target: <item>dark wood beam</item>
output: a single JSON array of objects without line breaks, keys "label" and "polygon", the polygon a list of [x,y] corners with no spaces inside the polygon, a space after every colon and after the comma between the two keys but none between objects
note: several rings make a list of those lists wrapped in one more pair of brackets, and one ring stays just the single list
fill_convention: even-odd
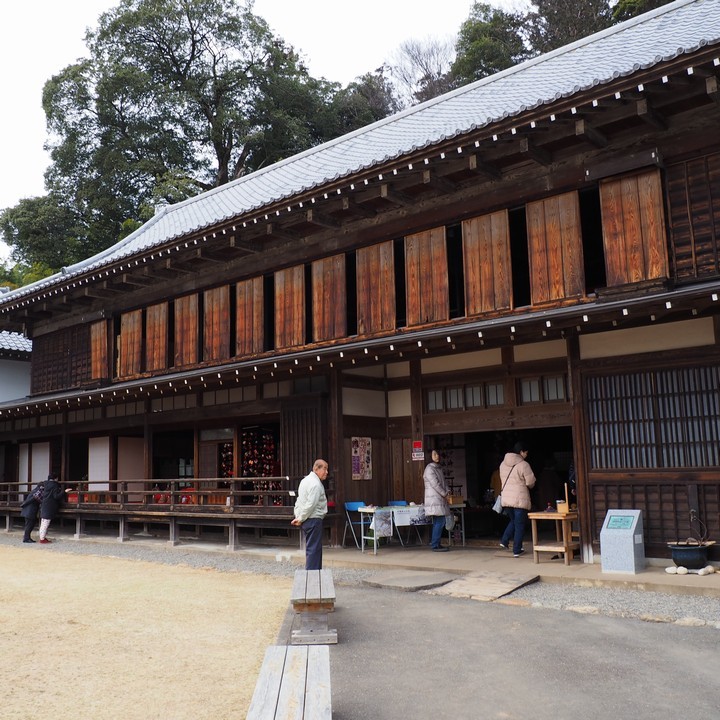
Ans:
[{"label": "dark wood beam", "polygon": [[608,140],[604,134],[592,126],[584,119],[580,119],[576,121],[575,128],[575,133],[577,137],[583,138],[596,147],[603,148],[607,146]]},{"label": "dark wood beam", "polygon": [[242,240],[235,235],[231,235],[229,239],[229,246],[249,253],[257,253],[259,249],[256,244],[248,241]]},{"label": "dark wood beam", "polygon": [[424,169],[422,172],[422,178],[423,184],[445,194],[449,194],[455,192],[457,188],[456,184],[451,182],[447,179],[436,174],[430,169]]},{"label": "dark wood beam", "polygon": [[707,96],[717,104],[720,104],[720,94],[718,78],[714,76],[706,78],[705,84]]},{"label": "dark wood beam", "polygon": [[645,122],[659,130],[667,130],[667,123],[665,119],[651,107],[650,103],[647,98],[645,98],[636,102],[636,110],[638,117],[642,119]]},{"label": "dark wood beam", "polygon": [[119,293],[123,292],[122,288],[112,286],[107,281],[103,281],[95,285],[84,288],[83,295],[94,298],[103,299],[107,299],[115,296]]},{"label": "dark wood beam", "polygon": [[408,207],[414,205],[415,201],[408,195],[400,191],[392,189],[386,182],[380,185],[380,198],[401,206]]},{"label": "dark wood beam", "polygon": [[494,180],[500,179],[501,175],[500,171],[492,164],[482,160],[477,154],[471,154],[468,158],[468,169],[472,171],[486,176]]},{"label": "dark wood beam", "polygon": [[153,283],[152,279],[146,276],[128,273],[124,273],[121,277],[121,282],[125,284],[138,286],[139,287],[145,287]]},{"label": "dark wood beam", "polygon": [[280,228],[276,223],[266,223],[266,236],[274,239],[287,240],[295,240],[299,239],[298,233],[284,228]]},{"label": "dark wood beam", "polygon": [[313,208],[306,210],[306,220],[308,223],[322,227],[333,229],[340,227],[341,223],[337,220],[320,212]]},{"label": "dark wood beam", "polygon": [[530,158],[537,163],[544,166],[549,166],[552,162],[552,157],[551,153],[541,148],[537,147],[531,142],[529,138],[525,137],[520,139],[520,150],[521,154]]},{"label": "dark wood beam", "polygon": [[366,207],[361,204],[354,201],[349,196],[344,196],[341,198],[342,202],[342,207],[343,211],[349,212],[365,218],[371,218],[376,217],[377,213],[375,210]]}]

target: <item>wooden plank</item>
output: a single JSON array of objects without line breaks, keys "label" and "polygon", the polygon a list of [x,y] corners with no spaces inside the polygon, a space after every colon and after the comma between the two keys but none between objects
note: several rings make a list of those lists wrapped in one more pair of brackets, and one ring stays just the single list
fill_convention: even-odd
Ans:
[{"label": "wooden plank", "polygon": [[275,345],[278,349],[302,345],[305,341],[305,309],[304,305],[305,293],[304,266],[300,265],[275,272]]},{"label": "wooden plank", "polygon": [[146,307],[145,369],[147,371],[167,370],[168,330],[168,302],[163,302]]},{"label": "wooden plank", "polygon": [[174,365],[178,367],[196,363],[198,359],[198,294],[192,294],[178,298],[174,301],[175,321],[174,344],[175,350]]},{"label": "wooden plank", "polygon": [[320,588],[320,593],[319,595],[321,602],[331,601],[335,603],[336,597],[333,578],[331,569],[323,569],[318,571]]},{"label": "wooden plank", "polygon": [[395,329],[396,314],[394,256],[392,240],[365,248],[359,248],[356,254],[357,322],[359,335],[371,334]]},{"label": "wooden plank", "polygon": [[305,719],[310,720],[331,720],[332,714],[331,684],[329,650],[329,645],[313,645],[307,646],[308,656],[308,665],[305,704]]},{"label": "wooden plank", "polygon": [[203,307],[204,318],[203,329],[203,361],[221,361],[229,359],[230,353],[230,286],[223,286],[205,291]]},{"label": "wooden plank", "polygon": [[275,716],[276,720],[302,720],[305,712],[305,693],[307,681],[308,646],[288,646],[285,651],[285,660]]},{"label": "wooden plank", "polygon": [[406,298],[407,326],[449,320],[449,285],[445,228],[440,227],[405,237],[406,279]]},{"label": "wooden plank", "polygon": [[91,324],[90,328],[91,340],[91,375],[93,379],[105,379],[109,377],[108,354],[108,320],[102,320]]},{"label": "wooden plank", "polygon": [[256,277],[249,280],[238,282],[236,288],[236,344],[235,353],[239,356],[263,352],[264,346],[264,312],[263,277]]},{"label": "wooden plank", "polygon": [[285,662],[286,646],[270,646],[266,650],[263,662],[255,688],[246,720],[271,720],[275,717],[275,713]]},{"label": "wooden plank", "polygon": [[142,310],[138,309],[133,311],[121,314],[120,323],[120,332],[118,352],[118,376],[123,377],[133,376],[141,373],[142,325]]},{"label": "wooden plank", "polygon": [[466,315],[471,316],[499,309],[508,309],[512,304],[510,277],[510,258],[508,214],[506,210],[497,212],[463,221],[462,228]]},{"label": "wooden plank", "polygon": [[345,255],[341,254],[315,261],[311,264],[312,280],[312,286],[313,340],[317,342],[345,337],[347,333],[347,315],[346,311],[347,301],[346,274]]},{"label": "wooden plank", "polygon": [[296,603],[305,602],[307,582],[307,571],[303,570],[295,570],[293,585],[291,592],[291,602],[295,605]]},{"label": "wooden plank", "polygon": [[308,603],[314,603],[319,602],[321,598],[320,585],[320,570],[311,570],[307,572],[306,601]]}]

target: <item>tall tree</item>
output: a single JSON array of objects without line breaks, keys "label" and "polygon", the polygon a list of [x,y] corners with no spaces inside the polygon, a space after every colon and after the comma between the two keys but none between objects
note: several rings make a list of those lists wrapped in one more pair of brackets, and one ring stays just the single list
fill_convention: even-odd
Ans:
[{"label": "tall tree", "polygon": [[458,85],[468,83],[493,74],[512,66],[526,59],[530,54],[523,41],[522,30],[524,19],[520,13],[506,12],[483,2],[474,2],[468,18],[461,26],[456,45],[457,56],[451,69]]},{"label": "tall tree", "polygon": [[[151,216],[156,205],[181,200],[353,129],[353,123],[381,111],[381,104],[354,115],[334,101],[341,85],[311,78],[293,48],[271,34],[265,21],[253,14],[252,0],[178,0],[121,0],[117,6],[100,16],[97,27],[85,36],[89,56],[65,68],[46,83],[42,98],[48,124],[51,165],[46,174],[47,197],[23,202],[5,212],[0,223],[5,240],[14,247],[14,259],[30,264],[39,260],[56,269],[108,247]],[[42,213],[28,212],[36,204]]]},{"label": "tall tree", "polygon": [[613,24],[609,0],[585,0],[581,2],[574,0],[532,0],[531,9],[526,16],[526,30],[527,40],[534,54],[545,53],[604,29]]},{"label": "tall tree", "polygon": [[623,21],[657,8],[667,4],[674,0],[618,0],[612,11],[613,20],[617,22]]},{"label": "tall tree", "polygon": [[411,39],[402,43],[396,52],[390,71],[404,104],[411,105],[423,102],[451,90],[453,86],[453,77],[451,71],[454,54],[452,41],[433,38],[422,40]]}]

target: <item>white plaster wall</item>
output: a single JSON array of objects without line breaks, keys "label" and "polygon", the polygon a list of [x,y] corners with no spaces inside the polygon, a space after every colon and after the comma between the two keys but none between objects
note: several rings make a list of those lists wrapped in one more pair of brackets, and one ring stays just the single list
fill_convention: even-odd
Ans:
[{"label": "white plaster wall", "polygon": [[[117,481],[144,480],[144,438],[130,437],[119,437],[117,443]],[[127,488],[129,492],[128,498],[129,502],[142,502],[144,496],[139,492],[132,492],[144,490],[145,482],[129,482]]]},{"label": "white plaster wall", "polygon": [[389,378],[408,377],[410,374],[410,367],[409,362],[405,361],[394,363],[386,365],[387,373],[387,377]]},{"label": "white plaster wall", "polygon": [[411,394],[409,389],[390,391],[388,394],[388,417],[406,417],[411,415]]},{"label": "white plaster wall", "polygon": [[594,334],[580,337],[580,355],[582,359],[587,359],[620,356],[711,345],[715,343],[714,327],[712,318],[704,318],[661,325],[619,330]]},{"label": "white plaster wall", "polygon": [[95,437],[89,439],[88,456],[88,491],[109,490],[110,456],[110,437]]},{"label": "white plaster wall", "polygon": [[50,471],[50,444],[46,442],[44,443],[33,443],[31,447],[31,484],[33,485],[46,480]]},{"label": "white plaster wall", "polygon": [[567,355],[567,344],[564,339],[556,340],[529,344],[525,345],[520,345],[514,348],[514,360],[517,362],[525,362],[562,357],[564,359]]},{"label": "white plaster wall", "polygon": [[352,388],[343,388],[342,392],[343,414],[371,417],[385,417],[385,395],[384,391],[380,391]]},{"label": "white plaster wall", "polygon": [[422,373],[435,373],[500,365],[502,361],[501,348],[466,353],[462,353],[443,357],[431,358],[426,358],[421,361],[421,367]]},{"label": "white plaster wall", "polygon": [[30,381],[31,365],[29,361],[7,360],[0,360],[0,402],[20,399],[29,395],[30,389]]},{"label": "white plaster wall", "polygon": [[[29,446],[26,442],[19,445],[18,458],[18,479],[21,484],[20,487],[21,491],[28,489],[29,473]],[[22,482],[25,484],[23,488]]]}]

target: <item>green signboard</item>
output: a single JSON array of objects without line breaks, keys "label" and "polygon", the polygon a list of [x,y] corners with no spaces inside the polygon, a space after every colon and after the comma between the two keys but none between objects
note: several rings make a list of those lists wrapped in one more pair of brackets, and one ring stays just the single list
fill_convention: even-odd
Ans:
[{"label": "green signboard", "polygon": [[634,516],[623,516],[613,515],[608,518],[607,529],[631,529],[633,525],[634,520]]}]

